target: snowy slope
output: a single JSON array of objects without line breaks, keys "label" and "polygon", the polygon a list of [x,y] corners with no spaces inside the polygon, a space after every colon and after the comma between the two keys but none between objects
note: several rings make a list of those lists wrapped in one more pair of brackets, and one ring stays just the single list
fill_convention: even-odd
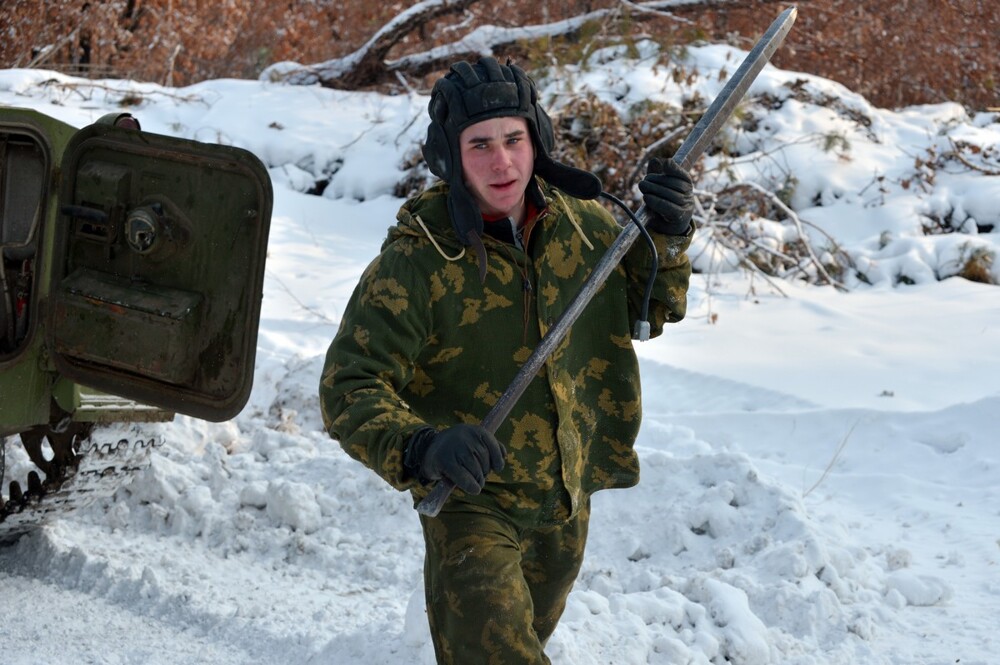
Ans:
[{"label": "snowy slope", "polygon": [[[548,652],[557,665],[708,664],[983,664],[995,662],[1000,591],[1000,454],[995,435],[1000,407],[1000,291],[956,278],[937,281],[963,242],[996,249],[1000,234],[975,232],[1000,217],[998,178],[949,162],[932,184],[903,187],[916,156],[955,140],[974,141],[994,161],[1000,142],[996,116],[968,117],[954,104],[892,112],[878,109],[832,82],[767,68],[753,90],[782,100],[759,133],[744,136],[748,176],[770,183],[762,162],[782,163],[801,183],[795,211],[822,227],[869,267],[870,284],[854,283],[850,292],[783,282],[780,292],[736,270],[695,278],[688,319],[639,349],[644,382],[644,423],[638,442],[644,473],[638,488],[596,494],[588,558]],[[423,136],[426,96],[391,97],[242,81],[209,81],[179,90],[128,82],[88,82],[47,72],[0,71],[0,104],[34,107],[80,126],[119,106],[124,90],[139,91],[144,101],[133,109],[146,130],[246,146],[270,166],[276,194],[253,394],[241,416],[220,425],[184,418],[148,429],[164,438],[149,467],[115,498],[60,520],[0,551],[0,665],[39,663],[433,663],[422,607],[422,542],[410,502],[349,458],[322,431],[315,392],[326,348],[359,273],[375,254],[400,201],[391,196],[403,158]],[[629,90],[610,98],[657,97],[676,103],[695,88],[710,97],[720,84],[716,72],[740,53],[710,46],[690,53],[701,74],[686,90],[650,63],[613,60],[564,80],[599,90]],[[972,219],[962,234],[922,237],[919,215],[946,208]],[[875,120],[868,126],[853,125],[785,85],[802,79],[815,97],[835,99]],[[842,131],[852,145],[847,157],[818,150],[813,136]],[[872,174],[885,175],[885,192],[872,198]],[[330,179],[322,197],[304,193],[320,179]],[[894,285],[902,269],[915,285]],[[117,429],[98,434],[115,441]]]}]

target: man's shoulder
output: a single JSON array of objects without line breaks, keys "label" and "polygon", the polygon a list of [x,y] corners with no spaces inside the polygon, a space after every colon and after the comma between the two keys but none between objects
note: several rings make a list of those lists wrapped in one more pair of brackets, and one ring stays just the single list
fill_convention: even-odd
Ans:
[{"label": "man's shoulder", "polygon": [[563,192],[554,186],[541,180],[541,191],[549,210],[557,213],[564,212],[572,215],[579,220],[585,220],[604,225],[615,223],[612,215],[595,199],[583,199],[572,196]]},{"label": "man's shoulder", "polygon": [[418,216],[425,220],[425,223],[439,223],[448,221],[447,196],[449,189],[447,183],[438,181],[419,192],[411,196],[402,204],[397,215],[397,220],[401,222]]}]

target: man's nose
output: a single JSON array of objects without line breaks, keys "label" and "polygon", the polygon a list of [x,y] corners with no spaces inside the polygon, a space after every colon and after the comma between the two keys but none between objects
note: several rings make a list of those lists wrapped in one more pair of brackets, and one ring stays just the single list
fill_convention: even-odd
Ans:
[{"label": "man's nose", "polygon": [[510,154],[506,147],[502,147],[495,151],[493,158],[492,166],[494,170],[501,171],[507,169],[512,162]]}]

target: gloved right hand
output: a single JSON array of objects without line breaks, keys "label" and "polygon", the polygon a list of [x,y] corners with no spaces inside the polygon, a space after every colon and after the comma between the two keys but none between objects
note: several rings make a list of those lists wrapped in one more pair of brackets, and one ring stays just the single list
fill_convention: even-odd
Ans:
[{"label": "gloved right hand", "polygon": [[439,431],[425,429],[414,436],[408,456],[413,462],[418,476],[423,483],[445,478],[453,482],[457,487],[470,494],[479,494],[484,486],[486,474],[503,469],[506,451],[503,445],[486,429],[478,425],[458,424]]},{"label": "gloved right hand", "polygon": [[649,161],[647,174],[638,186],[643,195],[645,205],[650,214],[646,228],[663,234],[679,236],[688,233],[694,209],[693,184],[690,174],[672,159],[653,158]]}]

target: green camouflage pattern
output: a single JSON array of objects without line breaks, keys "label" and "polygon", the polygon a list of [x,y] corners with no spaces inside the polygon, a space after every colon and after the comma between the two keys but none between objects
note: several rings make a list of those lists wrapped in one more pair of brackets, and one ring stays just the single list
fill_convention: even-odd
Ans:
[{"label": "green camouflage pattern", "polygon": [[589,502],[565,524],[533,529],[519,528],[503,517],[455,502],[445,507],[436,518],[421,516],[427,550],[425,562],[425,599],[437,662],[442,665],[466,665],[472,663],[499,665],[537,665],[550,663],[543,650],[565,608],[566,601],[582,564],[589,522]]},{"label": "green camouflage pattern", "polygon": [[[534,227],[530,255],[485,235],[483,239],[488,258],[485,282],[480,282],[476,253],[462,249],[449,221],[446,204],[447,185],[441,182],[403,204],[378,257],[366,269],[344,313],[341,326],[328,351],[320,388],[322,414],[326,428],[348,453],[400,490],[411,489],[417,502],[430,491],[405,472],[403,460],[407,438],[419,428],[481,422],[544,335],[583,286],[592,269],[621,232],[617,222],[599,203],[569,198],[540,182],[547,207]],[[641,419],[640,381],[630,331],[640,309],[651,257],[644,243],[638,241],[602,286],[495,434],[508,450],[504,471],[489,475],[483,493],[473,496],[458,490],[448,499],[506,515],[520,525],[559,524],[574,516],[595,490],[636,485],[640,473],[633,445]],[[659,335],[665,323],[679,321],[685,314],[690,265],[685,253],[691,238],[653,235],[659,254],[658,273],[650,307],[651,334]]]}]

